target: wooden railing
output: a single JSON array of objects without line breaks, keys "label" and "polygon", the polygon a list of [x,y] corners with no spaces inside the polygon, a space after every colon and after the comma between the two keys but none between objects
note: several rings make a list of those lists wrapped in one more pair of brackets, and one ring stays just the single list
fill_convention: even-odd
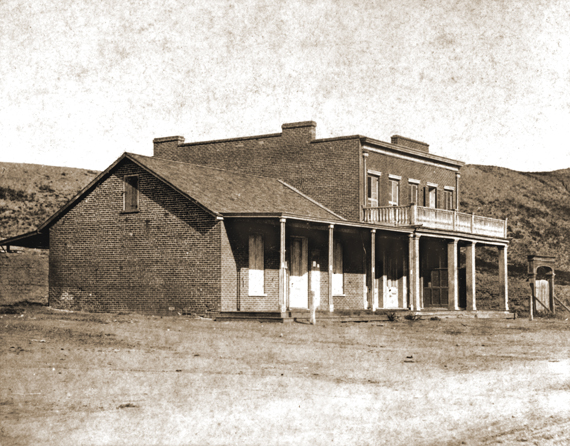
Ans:
[{"label": "wooden railing", "polygon": [[427,228],[436,229],[505,238],[507,237],[507,220],[504,220],[463,213],[452,210],[448,210],[425,207],[414,205],[403,207],[392,206],[384,207],[364,207],[364,221],[371,223],[375,223],[396,226],[410,226],[421,225]]}]

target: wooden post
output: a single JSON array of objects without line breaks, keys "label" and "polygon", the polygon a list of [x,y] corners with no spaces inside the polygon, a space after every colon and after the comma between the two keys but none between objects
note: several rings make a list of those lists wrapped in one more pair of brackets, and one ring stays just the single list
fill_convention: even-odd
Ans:
[{"label": "wooden post", "polygon": [[286,272],[285,245],[285,230],[286,218],[280,218],[280,249],[279,256],[280,260],[279,273],[279,282],[278,286],[279,290],[279,305],[282,316],[286,313],[287,308],[287,304],[286,302],[287,298],[286,294],[287,286],[286,282],[287,278]]},{"label": "wooden post", "polygon": [[329,228],[328,253],[328,286],[328,293],[329,311],[334,313],[333,288],[333,276],[334,254],[334,242],[333,235],[334,225],[330,223]]},{"label": "wooden post", "polygon": [[417,234],[409,234],[409,277],[410,309],[413,311],[421,311],[420,292],[420,267],[419,244],[420,236]]},{"label": "wooden post", "polygon": [[458,239],[448,242],[448,309],[453,311],[455,310],[459,310],[458,291]]},{"label": "wooden post", "polygon": [[507,252],[507,246],[498,246],[499,254],[499,287],[500,309],[504,311],[508,311],[508,275]]},{"label": "wooden post", "polygon": [[375,290],[376,282],[375,278],[376,274],[376,260],[375,262],[376,254],[375,244],[376,238],[376,230],[371,228],[370,234],[371,238],[370,259],[370,276],[371,278],[368,296],[368,309],[374,311],[376,310],[376,303],[374,298],[375,294]]},{"label": "wooden post", "polygon": [[458,211],[459,211],[459,205],[460,201],[459,197],[460,189],[460,178],[461,176],[459,172],[457,172],[456,175],[456,182],[455,199],[456,201],[455,206],[455,210]]},{"label": "wooden post", "polygon": [[362,171],[363,175],[363,179],[362,183],[363,185],[360,189],[363,193],[361,216],[361,220],[365,219],[365,214],[364,207],[368,207],[368,180],[367,159],[370,153],[366,152],[362,152],[362,164],[363,168]]},{"label": "wooden post", "polygon": [[530,281],[530,285],[531,291],[529,301],[529,320],[531,321],[533,320],[534,310],[534,293],[535,277]]},{"label": "wooden post", "polygon": [[556,309],[555,309],[554,288],[554,280],[555,274],[553,268],[552,271],[549,275],[549,281],[548,279],[549,287],[549,297],[550,309],[553,314],[555,314]]},{"label": "wooden post", "polygon": [[416,225],[417,223],[417,203],[416,205],[415,203],[410,206],[410,224],[412,225]]},{"label": "wooden post", "polygon": [[472,241],[466,247],[466,295],[467,311],[476,311],[476,267],[475,262],[476,246],[476,242]]}]

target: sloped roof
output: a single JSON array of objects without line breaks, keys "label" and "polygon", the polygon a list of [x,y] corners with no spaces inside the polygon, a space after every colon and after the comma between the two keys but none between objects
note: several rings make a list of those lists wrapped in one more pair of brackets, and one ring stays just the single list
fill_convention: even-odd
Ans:
[{"label": "sloped roof", "polygon": [[214,214],[222,215],[227,214],[279,214],[303,217],[328,221],[344,219],[325,207],[295,189],[291,186],[280,180],[198,165],[128,153],[124,155],[149,171]]}]

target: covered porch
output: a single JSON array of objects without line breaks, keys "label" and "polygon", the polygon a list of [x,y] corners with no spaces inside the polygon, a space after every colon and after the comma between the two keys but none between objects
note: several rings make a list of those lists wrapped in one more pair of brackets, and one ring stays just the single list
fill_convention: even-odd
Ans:
[{"label": "covered porch", "polygon": [[[460,237],[456,234],[410,228],[380,228],[376,225],[347,222],[308,221],[294,216],[279,215],[273,217],[224,219],[232,260],[223,262],[227,267],[222,273],[226,286],[222,294],[222,310],[217,319],[248,319],[290,321],[308,318],[312,307],[316,309],[318,318],[330,320],[386,320],[391,313],[397,313],[404,317],[413,315],[447,317],[452,313],[464,317],[513,317],[508,311],[507,241],[483,237]],[[499,257],[499,272],[498,285],[500,300],[498,312],[477,311],[475,253],[478,244],[497,247]],[[459,257],[464,258],[463,265],[459,264]]]}]

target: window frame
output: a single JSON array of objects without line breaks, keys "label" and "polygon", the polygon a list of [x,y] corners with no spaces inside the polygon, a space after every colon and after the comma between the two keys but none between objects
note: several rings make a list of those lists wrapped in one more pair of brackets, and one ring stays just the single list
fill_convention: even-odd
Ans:
[{"label": "window frame", "polygon": [[445,187],[444,190],[444,209],[451,210],[455,210],[455,192],[454,188],[450,187]]},{"label": "window frame", "polygon": [[[135,174],[133,175],[125,175],[123,183],[123,206],[122,213],[135,213],[140,211],[140,192],[139,194],[140,176]],[[134,185],[128,180],[132,180],[132,178],[136,180]],[[134,207],[130,206],[134,203]]]},{"label": "window frame", "polygon": [[343,246],[341,242],[336,239],[333,244],[333,271],[332,286],[333,296],[344,296],[344,258],[343,260],[344,253]]},{"label": "window frame", "polygon": [[[374,171],[368,171],[367,174],[367,206],[371,208],[379,207],[380,189],[380,181],[381,173]],[[376,198],[372,198],[372,194],[374,188],[376,193]],[[374,179],[374,184],[371,183]],[[373,188],[372,186],[376,186]]]},{"label": "window frame", "polygon": [[409,203],[412,204],[419,205],[419,200],[420,180],[408,179],[409,193]]},{"label": "window frame", "polygon": [[400,206],[400,188],[401,176],[393,175],[389,174],[389,183],[390,187],[389,192],[390,190],[389,202],[388,202],[390,206]]},{"label": "window frame", "polygon": [[[265,254],[264,256],[265,245],[263,235],[258,233],[253,233],[249,235],[248,246],[248,296],[267,296],[265,289]],[[260,249],[257,256],[255,250]],[[260,265],[262,269],[258,269]]]}]

